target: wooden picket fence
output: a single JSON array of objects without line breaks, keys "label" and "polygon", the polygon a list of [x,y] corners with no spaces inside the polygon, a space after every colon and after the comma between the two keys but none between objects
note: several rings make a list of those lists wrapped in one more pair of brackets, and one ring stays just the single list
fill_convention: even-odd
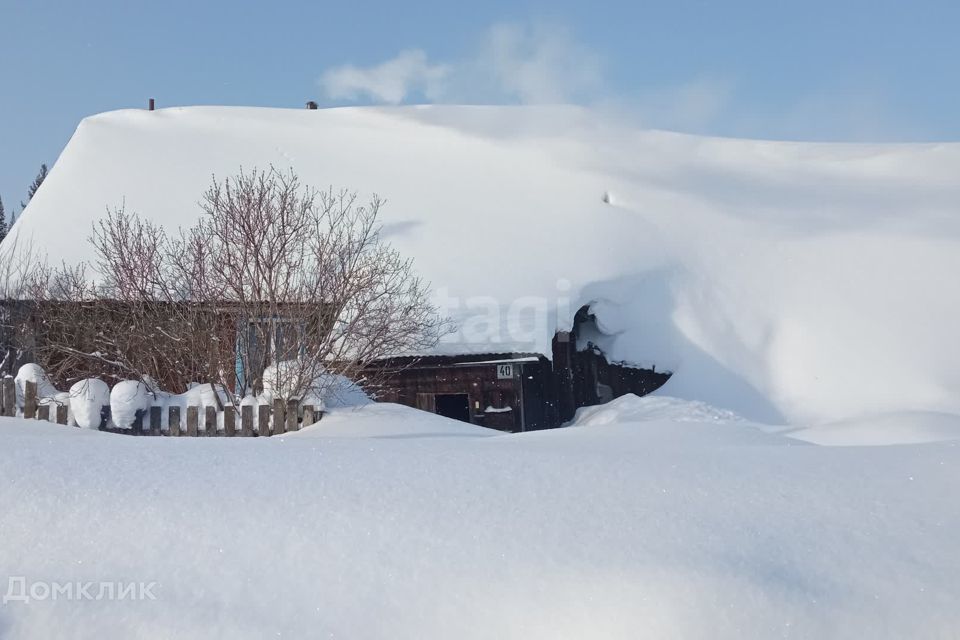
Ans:
[{"label": "wooden picket fence", "polygon": [[[301,408],[297,400],[275,399],[272,405],[242,406],[238,410],[230,405],[223,410],[222,429],[218,429],[218,412],[215,406],[186,406],[185,425],[180,406],[167,406],[168,429],[162,430],[163,407],[154,406],[140,416],[129,430],[101,425],[100,431],[133,435],[188,437],[206,436],[249,437],[276,435],[295,431],[320,421],[323,413],[311,405],[305,405]],[[38,401],[36,383],[27,381],[24,386],[24,398],[23,417],[68,425],[68,406],[61,404],[43,404]],[[15,384],[13,378],[7,377],[0,384],[0,416],[15,416],[17,412]],[[109,407],[105,407],[103,416],[109,416]]]}]

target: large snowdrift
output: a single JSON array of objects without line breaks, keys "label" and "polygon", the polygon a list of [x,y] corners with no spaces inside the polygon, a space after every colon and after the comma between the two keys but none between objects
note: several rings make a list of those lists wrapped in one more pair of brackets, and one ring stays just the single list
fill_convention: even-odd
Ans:
[{"label": "large snowdrift", "polygon": [[38,243],[55,261],[90,258],[90,248],[78,241],[108,206],[125,205],[171,227],[190,224],[198,213],[197,200],[214,173],[224,177],[242,166],[293,167],[306,183],[347,187],[388,197],[385,233],[465,320],[461,332],[441,347],[444,351],[548,351],[555,326],[567,327],[579,306],[590,303],[606,336],[602,344],[613,357],[675,371],[664,393],[699,400],[766,422],[820,423],[902,411],[960,414],[960,297],[952,281],[960,266],[960,144],[895,145],[803,144],[705,138],[631,128],[580,108],[449,107],[353,108],[314,111],[200,107],[108,113],[85,119],[17,225],[14,237]]},{"label": "large snowdrift", "polygon": [[[949,638],[960,628],[960,555],[956,546],[960,520],[955,488],[960,480],[960,448],[953,443],[875,447],[822,447],[762,432],[705,406],[625,398],[605,408],[616,420],[585,416],[581,427],[490,437],[448,437],[471,427],[419,412],[381,407],[380,419],[360,408],[361,433],[410,437],[323,438],[323,426],[280,438],[141,438],[0,418],[0,586],[22,578],[29,603],[14,599],[0,606],[0,636],[7,638],[436,638]],[[96,600],[100,584],[156,583],[145,601],[117,600],[117,589]],[[72,597],[43,590],[70,584]],[[76,584],[92,585],[86,598],[79,595]]]},{"label": "large snowdrift", "polygon": [[502,435],[500,431],[450,419],[394,403],[371,403],[357,406],[337,408],[325,414],[320,422],[285,437],[307,438],[360,437],[385,438],[460,437],[486,437]]}]

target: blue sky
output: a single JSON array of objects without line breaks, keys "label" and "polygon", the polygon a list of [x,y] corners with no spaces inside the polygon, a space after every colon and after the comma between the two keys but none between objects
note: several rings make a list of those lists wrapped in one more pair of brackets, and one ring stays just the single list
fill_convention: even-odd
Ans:
[{"label": "blue sky", "polygon": [[82,116],[113,109],[144,106],[151,95],[163,106],[199,104],[256,105],[299,108],[310,97],[325,105],[382,102],[574,102],[612,107],[647,126],[721,135],[810,140],[896,141],[960,140],[960,85],[958,79],[960,1],[734,1],[574,2],[565,1],[401,2],[358,0],[343,2],[205,0],[122,1],[0,0],[0,195],[9,209],[22,199],[41,161],[52,165]]}]

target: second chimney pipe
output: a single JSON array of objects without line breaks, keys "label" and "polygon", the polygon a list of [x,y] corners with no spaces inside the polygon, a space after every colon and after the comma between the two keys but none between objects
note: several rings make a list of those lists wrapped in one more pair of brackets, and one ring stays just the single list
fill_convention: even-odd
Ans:
[{"label": "second chimney pipe", "polygon": [[150,111],[154,111],[155,107],[155,102],[154,98],[149,98],[149,103],[148,110]]}]

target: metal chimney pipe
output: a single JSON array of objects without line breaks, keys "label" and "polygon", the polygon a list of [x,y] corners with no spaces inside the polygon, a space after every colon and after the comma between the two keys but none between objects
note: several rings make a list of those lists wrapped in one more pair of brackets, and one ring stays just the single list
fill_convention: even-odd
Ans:
[{"label": "metal chimney pipe", "polygon": [[148,109],[150,111],[154,111],[155,109],[155,102],[154,98],[149,98],[149,102]]}]

